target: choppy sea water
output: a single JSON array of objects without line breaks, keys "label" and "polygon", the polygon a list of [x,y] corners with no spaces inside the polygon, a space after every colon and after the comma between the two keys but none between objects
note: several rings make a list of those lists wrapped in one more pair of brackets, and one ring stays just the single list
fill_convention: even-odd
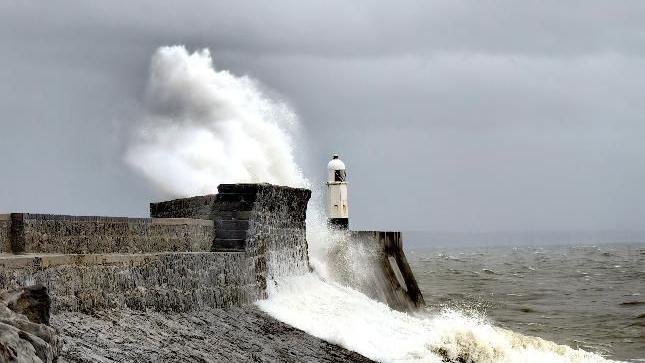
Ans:
[{"label": "choppy sea water", "polygon": [[[277,276],[267,282],[268,299],[255,302],[261,309],[275,318],[315,336],[357,352],[378,362],[418,362],[527,363],[593,363],[608,362],[607,358],[587,350],[560,344],[541,338],[536,334],[524,334],[518,329],[507,329],[488,315],[483,300],[476,297],[471,301],[461,297],[452,298],[450,290],[446,293],[430,293],[433,285],[445,287],[449,284],[458,291],[473,291],[472,287],[463,284],[468,280],[453,276],[449,266],[439,266],[434,260],[455,262],[455,257],[440,251],[410,254],[428,298],[429,307],[409,313],[399,312],[359,291],[366,288],[361,282],[365,274],[369,274],[373,252],[365,249],[347,234],[335,235],[323,228],[319,234],[308,231],[309,259],[312,271],[303,275]],[[502,274],[486,267],[485,275]],[[447,279],[437,271],[449,271]],[[474,251],[473,256],[482,256],[486,253]],[[379,286],[371,286],[376,289],[369,294],[378,293]],[[474,280],[475,285],[482,284]]]},{"label": "choppy sea water", "polygon": [[599,244],[583,246],[438,248],[406,251],[407,257],[428,305],[434,309],[454,309],[464,312],[470,311],[491,321],[495,325],[528,335],[541,337],[557,343],[598,353],[610,359],[638,362],[645,362],[645,244]]}]

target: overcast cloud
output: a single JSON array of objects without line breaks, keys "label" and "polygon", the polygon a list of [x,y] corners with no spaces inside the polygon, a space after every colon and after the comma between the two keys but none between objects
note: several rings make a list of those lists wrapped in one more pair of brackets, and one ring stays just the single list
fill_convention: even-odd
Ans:
[{"label": "overcast cloud", "polygon": [[150,58],[157,46],[183,44],[189,49],[210,48],[217,67],[260,80],[270,93],[292,104],[303,125],[297,153],[305,174],[322,183],[329,154],[339,151],[349,167],[351,216],[353,227],[456,231],[543,230],[645,230],[645,3],[641,1],[419,1],[362,2],[338,1],[227,2],[201,1],[162,2],[156,1],[8,1],[0,2],[0,151],[0,210],[135,216],[147,216],[147,202],[165,197],[123,163],[124,151],[133,125],[140,113]]}]

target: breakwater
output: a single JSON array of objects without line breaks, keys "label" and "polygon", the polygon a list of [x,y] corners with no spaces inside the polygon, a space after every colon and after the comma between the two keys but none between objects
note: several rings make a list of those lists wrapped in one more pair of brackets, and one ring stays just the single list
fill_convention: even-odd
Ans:
[{"label": "breakwater", "polygon": [[[18,289],[26,286],[41,285],[49,291],[53,324],[59,329],[64,348],[61,354],[72,361],[92,361],[92,355],[73,342],[93,331],[101,331],[88,346],[109,355],[111,340],[121,341],[123,337],[103,331],[104,320],[119,321],[125,332],[139,329],[127,322],[133,319],[179,321],[187,317],[206,321],[217,320],[219,316],[235,319],[220,310],[238,311],[239,324],[229,324],[229,329],[257,330],[250,327],[257,324],[270,329],[258,329],[257,344],[272,344],[260,335],[285,333],[298,335],[256,309],[251,303],[268,297],[268,292],[281,277],[303,275],[311,271],[306,233],[306,214],[311,192],[305,189],[263,184],[221,184],[216,194],[150,204],[150,218],[135,218],[16,213],[0,215],[0,289]],[[408,310],[421,306],[423,301],[402,251],[399,234],[391,232],[347,232],[351,240],[370,251],[364,269],[373,275],[362,291],[368,294],[378,291],[377,297],[395,309]],[[357,360],[358,356],[335,346],[312,342],[320,340],[310,337],[311,344],[329,352],[296,352],[295,356],[306,357],[319,356],[331,360]],[[217,348],[187,352],[191,359],[206,355],[225,355],[227,348],[242,353],[243,347],[231,342],[224,350]],[[132,347],[113,359],[137,360],[141,351]],[[159,336],[178,333],[168,327],[159,329]],[[203,334],[225,335],[226,327],[218,331]],[[182,337],[185,344],[193,344],[194,337]],[[177,346],[164,354],[181,351]],[[91,320],[89,315],[106,317]],[[268,348],[271,356],[278,353]],[[163,343],[155,338],[151,342]],[[249,361],[258,358],[250,355]]]},{"label": "breakwater", "polygon": [[[3,253],[0,257],[0,288],[14,288],[36,284],[47,286],[52,299],[52,310],[89,312],[109,308],[149,309],[181,312],[206,308],[223,308],[248,304],[266,295],[266,279],[282,273],[294,274],[307,272],[308,268],[305,219],[310,190],[263,184],[227,184],[219,186],[219,194],[151,204],[151,218],[127,218],[18,213],[2,215],[0,222]],[[167,218],[153,218],[160,214]]]}]

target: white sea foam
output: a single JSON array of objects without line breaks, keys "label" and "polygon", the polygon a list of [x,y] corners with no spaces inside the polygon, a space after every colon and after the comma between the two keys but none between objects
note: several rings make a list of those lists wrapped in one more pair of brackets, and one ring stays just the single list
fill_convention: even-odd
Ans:
[{"label": "white sea foam", "polygon": [[[482,363],[497,362],[607,362],[601,356],[496,327],[483,316],[467,314],[451,309],[446,309],[436,312],[425,310],[412,314],[396,311],[356,290],[361,283],[362,275],[371,273],[367,255],[375,252],[360,248],[363,244],[352,245],[352,239],[346,234],[329,231],[324,224],[324,216],[320,211],[320,200],[314,199],[308,215],[307,231],[311,264],[315,272],[299,276],[283,277],[268,284],[268,300],[257,301],[257,305],[271,316],[320,338],[347,348],[375,360],[385,362],[441,362],[446,360]],[[371,296],[379,293],[370,291]]]},{"label": "white sea foam", "polygon": [[291,135],[297,126],[297,118],[287,104],[270,99],[260,89],[258,82],[246,76],[238,77],[225,70],[215,70],[209,51],[205,49],[191,54],[183,46],[160,47],[152,58],[146,98],[146,111],[126,156],[126,162],[169,196],[190,196],[215,192],[220,183],[264,182],[301,187],[305,182],[293,156]]},{"label": "white sea foam", "polygon": [[256,302],[261,309],[276,318],[320,338],[347,348],[375,360],[385,362],[441,362],[445,358],[453,360],[462,359],[467,362],[607,362],[601,356],[560,345],[539,338],[527,336],[493,326],[484,317],[468,316],[454,310],[444,310],[438,313],[420,312],[414,315],[396,311],[350,288],[331,281],[325,280],[315,273],[284,278],[269,284],[269,299]]}]

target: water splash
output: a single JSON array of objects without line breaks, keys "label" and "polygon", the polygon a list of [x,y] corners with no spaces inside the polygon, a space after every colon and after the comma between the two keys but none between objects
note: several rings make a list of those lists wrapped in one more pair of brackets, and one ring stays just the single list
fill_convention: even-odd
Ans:
[{"label": "water splash", "polygon": [[295,114],[286,103],[273,100],[263,94],[257,81],[245,76],[239,77],[225,70],[215,70],[209,50],[205,49],[191,54],[182,46],[160,47],[152,58],[146,97],[146,111],[126,155],[127,163],[170,197],[191,196],[216,192],[217,186],[222,183],[263,182],[293,186],[302,186],[306,183],[294,159],[292,147],[292,134],[297,128],[298,122]]},{"label": "water splash", "polygon": [[384,300],[374,296],[380,291],[365,291],[365,286],[374,286],[369,279],[374,275],[370,267],[370,256],[375,255],[374,251],[365,250],[365,244],[353,242],[350,234],[327,230],[319,199],[314,198],[311,202],[307,222],[307,235],[309,246],[309,259],[314,272],[297,276],[284,276],[268,283],[268,299],[255,302],[263,311],[280,320],[320,338],[357,352],[369,358],[384,362],[471,362],[475,363],[514,362],[608,362],[602,356],[581,350],[577,350],[536,337],[526,336],[509,330],[496,327],[481,314],[446,308],[439,310],[426,309],[413,314],[399,312],[380,302]]},{"label": "water splash", "polygon": [[607,362],[601,356],[581,350],[577,350],[539,338],[527,336],[493,326],[482,316],[470,315],[454,310],[446,309],[436,313],[425,311],[414,314],[403,313],[391,309],[386,305],[368,297],[347,286],[323,278],[315,273],[283,278],[268,284],[269,299],[256,302],[260,308],[274,317],[315,336],[355,351],[371,359],[384,362],[440,362],[444,361],[485,363],[494,362]]}]

